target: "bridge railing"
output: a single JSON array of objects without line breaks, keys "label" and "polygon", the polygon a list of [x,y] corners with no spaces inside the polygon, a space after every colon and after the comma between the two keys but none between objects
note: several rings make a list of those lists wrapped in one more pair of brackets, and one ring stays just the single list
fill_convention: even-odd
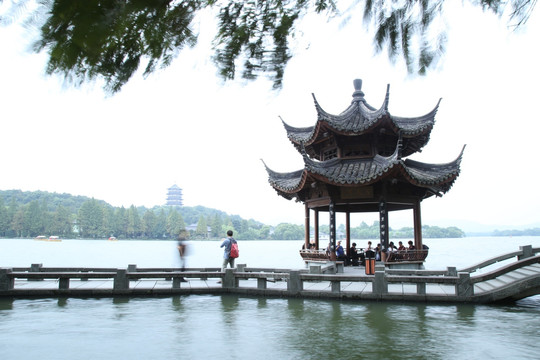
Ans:
[{"label": "bridge railing", "polygon": [[490,266],[499,262],[507,260],[515,257],[519,260],[533,256],[540,253],[540,248],[533,248],[530,244],[525,246],[520,246],[519,250],[491,258],[466,268],[460,269],[459,272],[465,272],[472,273],[483,268]]},{"label": "bridge railing", "polygon": [[[379,299],[383,297],[389,298],[393,296],[404,299],[410,296],[420,299],[428,294],[435,298],[464,301],[474,296],[474,284],[492,279],[524,266],[540,262],[540,256],[535,256],[540,249],[524,246],[518,251],[491,259],[471,268],[480,268],[516,255],[520,260],[489,273],[472,277],[470,272],[458,270],[452,266],[443,271],[421,270],[397,270],[387,269],[383,263],[377,264],[374,275],[366,275],[361,273],[345,274],[341,263],[337,262],[324,264],[312,265],[307,269],[296,270],[247,267],[245,264],[238,264],[237,268],[223,271],[219,268],[190,268],[185,270],[174,268],[165,269],[157,268],[139,268],[135,265],[129,265],[126,269],[106,268],[48,268],[36,263],[27,268],[0,268],[0,295],[8,296],[16,290],[15,280],[27,280],[32,281],[50,279],[58,280],[58,294],[70,292],[70,280],[113,279],[113,294],[130,292],[130,280],[161,279],[172,280],[171,289],[180,289],[184,279],[215,279],[221,281],[221,286],[215,286],[207,291],[242,291],[246,289],[255,293],[262,291],[266,294],[286,295],[295,296],[301,295],[318,297],[343,295],[347,296]],[[426,291],[431,284],[455,290],[438,294]],[[410,284],[416,287],[398,293],[395,288],[396,284],[404,288]],[[284,282],[286,286],[268,288],[269,283]],[[257,279],[257,284],[254,288],[252,281],[249,286],[241,280]]]}]

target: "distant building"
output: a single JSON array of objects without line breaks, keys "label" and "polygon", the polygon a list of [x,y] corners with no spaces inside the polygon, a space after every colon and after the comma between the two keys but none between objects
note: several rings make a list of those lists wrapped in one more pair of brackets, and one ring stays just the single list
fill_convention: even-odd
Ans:
[{"label": "distant building", "polygon": [[169,206],[181,206],[183,205],[182,198],[182,189],[180,188],[175,184],[174,185],[169,188],[168,187],[167,194],[166,205]]}]

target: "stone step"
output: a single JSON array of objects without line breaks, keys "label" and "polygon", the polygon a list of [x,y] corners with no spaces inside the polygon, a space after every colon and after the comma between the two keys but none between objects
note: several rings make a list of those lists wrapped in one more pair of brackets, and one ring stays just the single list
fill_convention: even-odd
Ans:
[{"label": "stone step", "polygon": [[482,283],[486,283],[491,285],[496,288],[502,287],[507,285],[512,282],[510,281],[505,281],[504,279],[497,278],[489,280],[488,280]]},{"label": "stone step", "polygon": [[538,273],[538,272],[531,269],[524,268],[520,268],[513,271],[515,273],[523,275],[525,277],[531,276],[533,275],[537,275]]},{"label": "stone step", "polygon": [[520,280],[526,277],[522,275],[512,272],[497,277],[503,281],[507,282],[511,282]]},{"label": "stone step", "polygon": [[486,282],[480,282],[475,284],[475,294],[490,291],[496,288],[495,287],[495,286]]}]

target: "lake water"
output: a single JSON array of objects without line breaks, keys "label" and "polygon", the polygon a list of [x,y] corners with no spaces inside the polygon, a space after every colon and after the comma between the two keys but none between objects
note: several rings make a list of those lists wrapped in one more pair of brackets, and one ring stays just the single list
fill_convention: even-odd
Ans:
[{"label": "lake water", "polygon": [[[222,357],[236,359],[443,359],[478,358],[485,359],[537,359],[540,352],[540,296],[531,297],[512,304],[498,305],[472,305],[408,303],[389,303],[195,295],[156,298],[54,299],[0,299],[0,359],[214,359]],[[127,267],[129,263],[142,267],[177,267],[179,263],[174,241],[115,241],[65,240],[61,242],[0,239],[0,267],[28,266],[34,262],[47,266]],[[465,267],[497,255],[516,250],[522,245],[540,246],[540,237],[503,238],[425,239],[430,249],[426,269],[443,269],[448,266]],[[302,241],[241,241],[239,262],[250,266],[304,268],[298,253]],[[220,267],[222,250],[218,241],[189,242],[188,267]],[[361,240],[356,243],[362,248],[367,241]]]}]

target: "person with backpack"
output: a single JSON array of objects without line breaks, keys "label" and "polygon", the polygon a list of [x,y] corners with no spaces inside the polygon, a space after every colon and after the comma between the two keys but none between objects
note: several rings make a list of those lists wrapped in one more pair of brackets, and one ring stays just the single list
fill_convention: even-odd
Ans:
[{"label": "person with backpack", "polygon": [[229,263],[231,268],[234,268],[234,264],[235,260],[239,255],[237,241],[233,237],[233,231],[228,229],[227,234],[227,238],[223,240],[223,241],[220,247],[225,247],[224,252],[224,258],[222,268],[223,272]]}]

